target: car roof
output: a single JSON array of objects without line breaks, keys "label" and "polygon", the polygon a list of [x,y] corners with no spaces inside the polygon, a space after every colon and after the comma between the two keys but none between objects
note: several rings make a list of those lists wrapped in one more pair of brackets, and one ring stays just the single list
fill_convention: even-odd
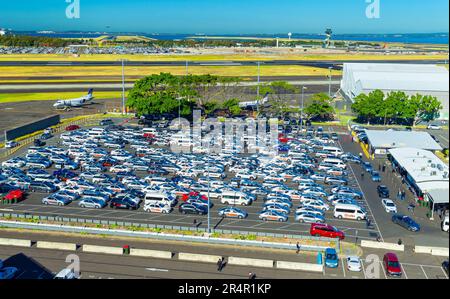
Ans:
[{"label": "car roof", "polygon": [[394,253],[386,253],[385,256],[389,261],[393,261],[396,262],[394,261],[398,262],[398,258],[396,254]]}]

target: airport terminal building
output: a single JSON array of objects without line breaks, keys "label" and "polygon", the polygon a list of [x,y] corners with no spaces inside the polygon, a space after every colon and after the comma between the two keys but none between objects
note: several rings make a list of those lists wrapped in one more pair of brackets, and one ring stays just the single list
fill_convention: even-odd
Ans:
[{"label": "airport terminal building", "polygon": [[409,95],[420,94],[434,96],[444,104],[440,116],[441,120],[449,120],[449,72],[445,67],[432,65],[410,64],[365,63],[345,63],[343,70],[343,78],[341,82],[341,93],[348,99],[352,101],[360,94],[366,94],[376,90],[381,90],[386,93],[397,91],[402,91]]},{"label": "airport terminal building", "polygon": [[369,154],[377,156],[383,156],[387,155],[390,149],[401,148],[414,148],[431,151],[440,151],[443,149],[431,136],[428,132],[416,131],[406,131],[384,130],[366,130],[367,138],[368,136]]},{"label": "airport terminal building", "polygon": [[430,209],[433,212],[440,208],[448,208],[449,204],[449,167],[444,163],[435,155],[429,151],[413,148],[399,148],[389,150],[389,159],[396,170],[403,178],[406,184],[410,186],[411,191],[415,193],[417,198],[430,203]]}]

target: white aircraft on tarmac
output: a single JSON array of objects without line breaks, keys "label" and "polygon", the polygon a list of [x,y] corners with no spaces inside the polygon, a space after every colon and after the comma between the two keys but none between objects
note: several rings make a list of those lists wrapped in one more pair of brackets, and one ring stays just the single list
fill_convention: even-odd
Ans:
[{"label": "white aircraft on tarmac", "polygon": [[260,106],[264,106],[269,100],[269,93],[266,93],[266,94],[263,99],[255,101],[245,102],[243,102],[239,103],[239,107],[243,109],[250,110],[255,110]]},{"label": "white aircraft on tarmac", "polygon": [[59,100],[52,106],[56,109],[67,109],[73,107],[81,107],[85,105],[94,99],[93,93],[93,89],[89,89],[88,94],[82,97],[74,99],[64,100]]}]

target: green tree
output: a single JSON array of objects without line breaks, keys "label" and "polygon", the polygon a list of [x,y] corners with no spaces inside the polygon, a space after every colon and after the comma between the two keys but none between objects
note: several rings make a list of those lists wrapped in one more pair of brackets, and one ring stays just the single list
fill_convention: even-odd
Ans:
[{"label": "green tree", "polygon": [[304,113],[308,119],[317,119],[326,121],[335,119],[334,118],[335,111],[331,104],[331,99],[328,94],[324,93],[320,93],[312,96],[312,103],[304,109]]},{"label": "green tree", "polygon": [[242,111],[242,110],[239,106],[239,99],[233,98],[225,101],[222,106],[223,108],[228,110],[232,115],[239,115]]},{"label": "green tree", "polygon": [[435,97],[429,95],[425,96],[417,94],[413,96],[412,95],[410,103],[411,114],[414,113],[413,116],[414,121],[413,122],[413,126],[415,126],[419,123],[423,121],[427,122],[428,121],[432,121],[439,117],[440,111],[443,107],[440,101]]}]

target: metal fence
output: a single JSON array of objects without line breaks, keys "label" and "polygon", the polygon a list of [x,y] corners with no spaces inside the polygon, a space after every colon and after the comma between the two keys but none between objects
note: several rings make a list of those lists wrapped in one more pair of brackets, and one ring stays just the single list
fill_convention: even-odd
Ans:
[{"label": "metal fence", "polygon": [[[102,116],[93,115],[95,116],[89,116],[79,119],[71,121],[64,121],[56,126],[52,127],[54,129],[54,133],[57,134],[63,132],[67,126],[72,125],[82,125],[87,126],[102,118]],[[31,144],[36,140],[36,136],[44,132],[41,130],[33,132],[28,138],[19,141],[19,146],[5,151],[0,155],[0,159],[6,159],[18,151],[22,148]]]},{"label": "metal fence", "polygon": [[[326,238],[322,238],[299,235],[281,234],[261,232],[252,232],[236,230],[214,229],[212,234],[249,236],[291,239],[293,243],[280,243],[261,241],[234,239],[225,239],[178,234],[166,234],[154,232],[136,231],[135,228],[173,231],[206,233],[207,229],[203,228],[165,225],[109,220],[88,219],[58,216],[34,215],[29,214],[7,213],[1,212],[0,218],[13,219],[25,219],[34,220],[38,222],[43,221],[83,225],[89,224],[96,225],[103,225],[111,227],[126,227],[130,230],[119,230],[107,228],[78,227],[66,225],[59,225],[41,224],[22,222],[0,222],[0,226],[31,229],[37,229],[78,233],[85,233],[120,236],[150,238],[169,240],[233,245],[254,246],[268,248],[297,250],[297,241],[303,240],[328,242],[332,244],[332,247],[339,251],[340,245],[339,240]],[[301,251],[324,251],[327,247],[311,245],[301,245]]]}]

